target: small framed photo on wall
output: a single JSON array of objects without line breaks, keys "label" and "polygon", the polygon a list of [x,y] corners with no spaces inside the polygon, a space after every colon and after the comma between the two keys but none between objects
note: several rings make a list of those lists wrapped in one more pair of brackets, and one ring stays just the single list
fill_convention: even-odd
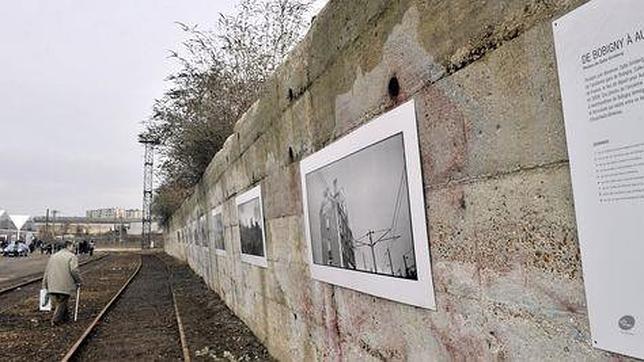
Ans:
[{"label": "small framed photo on wall", "polygon": [[224,239],[224,229],[222,211],[222,205],[212,209],[211,212],[212,237],[214,249],[217,255],[225,255],[226,251]]},{"label": "small framed photo on wall", "polygon": [[236,200],[240,237],[241,259],[245,262],[266,268],[267,266],[265,232],[261,192],[261,186],[256,186],[237,197]]},{"label": "small framed photo on wall", "polygon": [[205,214],[201,214],[198,219],[197,226],[198,224],[198,231],[197,233],[199,238],[199,242],[202,247],[207,247],[209,246],[208,237],[208,230],[207,232],[208,227],[207,223],[206,216]]}]

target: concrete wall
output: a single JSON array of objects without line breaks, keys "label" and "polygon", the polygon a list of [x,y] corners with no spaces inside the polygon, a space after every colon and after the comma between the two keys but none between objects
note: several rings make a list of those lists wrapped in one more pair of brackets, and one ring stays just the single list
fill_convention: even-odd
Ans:
[{"label": "concrete wall", "polygon": [[[236,124],[235,131],[211,163],[201,184],[174,216],[166,240],[166,252],[186,260],[265,343],[274,356],[281,360],[440,360],[463,359],[606,360],[616,356],[592,348],[586,310],[552,34],[550,21],[582,4],[584,0],[441,1],[331,0],[303,41],[267,85],[264,95]],[[411,98],[416,100],[432,264],[438,311],[420,309],[312,280],[307,263],[298,161],[373,118]],[[267,233],[268,269],[240,262],[235,195],[257,184],[262,185]],[[218,256],[208,248],[176,243],[176,230],[197,215],[223,203],[227,256]],[[401,92],[392,98],[387,91],[391,77],[397,77]]]}]

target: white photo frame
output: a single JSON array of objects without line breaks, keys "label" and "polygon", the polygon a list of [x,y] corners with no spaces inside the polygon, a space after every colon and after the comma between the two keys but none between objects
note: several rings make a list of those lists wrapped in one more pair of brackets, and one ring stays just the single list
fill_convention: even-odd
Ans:
[{"label": "white photo frame", "polygon": [[[212,209],[210,215],[212,228],[211,229],[213,244],[213,248],[216,255],[222,256],[226,256],[225,238],[225,234],[223,224],[223,218],[222,207],[221,205]],[[217,238],[218,229],[217,224],[217,217],[221,218],[221,231],[220,235],[221,239],[221,243],[218,245]]]},{"label": "white photo frame", "polygon": [[209,247],[208,233],[207,214],[201,214],[198,219],[197,224],[197,234],[200,240],[199,241],[199,246],[204,247]]},{"label": "white photo frame", "polygon": [[[240,249],[241,260],[247,263],[266,268],[268,267],[266,252],[266,245],[265,228],[261,190],[261,186],[259,185],[238,196],[236,200],[237,211],[240,234]],[[256,253],[245,252],[244,249],[255,249]],[[248,240],[245,240],[246,235],[251,235]],[[244,227],[248,227],[248,232],[244,231]],[[256,245],[261,241],[262,246]],[[252,228],[256,230],[249,230]]]},{"label": "white photo frame", "polygon": [[195,246],[199,246],[200,245],[198,232],[199,228],[197,226],[197,218],[195,218],[192,222],[192,242]]},{"label": "white photo frame", "polygon": [[[308,243],[311,274],[314,279],[355,290],[379,297],[428,309],[436,310],[436,304],[431,269],[423,187],[414,100],[412,100],[380,116],[326,147],[302,160],[300,165],[306,238]],[[333,189],[328,181],[333,177]],[[413,267],[410,262],[413,254]]]},{"label": "white photo frame", "polygon": [[199,239],[197,233],[198,228],[197,225],[197,219],[196,219],[192,221],[191,226],[191,232],[193,241],[193,245],[198,246],[199,246]]}]

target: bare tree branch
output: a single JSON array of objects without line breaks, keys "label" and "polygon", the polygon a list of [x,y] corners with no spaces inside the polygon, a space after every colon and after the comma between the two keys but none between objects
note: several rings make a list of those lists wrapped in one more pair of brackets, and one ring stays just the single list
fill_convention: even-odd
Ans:
[{"label": "bare tree branch", "polygon": [[145,122],[145,133],[160,140],[161,161],[156,174],[162,181],[155,194],[154,210],[164,223],[190,193],[194,185],[199,181],[212,158],[232,132],[234,124],[257,98],[264,82],[284,60],[288,53],[301,38],[308,26],[305,17],[313,2],[306,0],[241,0],[236,12],[230,15],[218,14],[215,30],[203,30],[198,27],[176,22],[180,29],[190,36],[181,45],[181,51],[169,51],[169,57],[179,62],[182,69],[166,78],[171,85],[161,98],[154,101],[151,117]]}]

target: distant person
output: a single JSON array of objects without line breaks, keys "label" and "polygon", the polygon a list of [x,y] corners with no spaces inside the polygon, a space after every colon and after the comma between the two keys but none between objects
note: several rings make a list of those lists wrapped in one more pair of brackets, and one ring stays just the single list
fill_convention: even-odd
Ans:
[{"label": "distant person", "polygon": [[15,246],[16,250],[16,256],[28,256],[30,250],[26,243],[22,240],[20,239],[16,242]]},{"label": "distant person", "polygon": [[47,243],[43,242],[41,245],[41,254],[52,254],[52,249],[53,247],[51,243]]},{"label": "distant person", "polygon": [[81,278],[78,267],[78,259],[74,252],[75,247],[72,241],[66,240],[64,248],[51,256],[47,264],[43,279],[42,288],[48,291],[47,297],[51,298],[54,311],[51,323],[52,326],[57,326],[64,322],[68,321],[68,302],[70,297],[81,284]]},{"label": "distant person", "polygon": [[89,245],[89,252],[90,256],[93,256],[93,254],[95,247],[95,242],[92,240],[90,240]]}]

